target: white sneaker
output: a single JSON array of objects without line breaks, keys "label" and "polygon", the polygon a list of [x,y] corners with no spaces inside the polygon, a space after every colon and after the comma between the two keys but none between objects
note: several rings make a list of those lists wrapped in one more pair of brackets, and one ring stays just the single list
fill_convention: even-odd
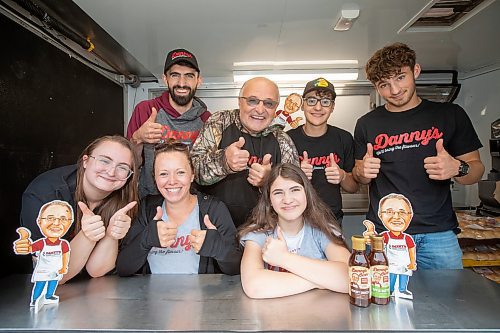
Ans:
[{"label": "white sneaker", "polygon": [[52,296],[48,298],[44,298],[43,301],[46,304],[55,304],[59,303],[59,297],[55,295],[52,295]]},{"label": "white sneaker", "polygon": [[39,312],[43,306],[44,304],[44,295],[42,295],[35,300],[30,302],[30,307],[33,309],[35,314]]},{"label": "white sneaker", "polygon": [[412,292],[408,291],[409,290],[401,291],[400,291],[396,289],[395,292],[396,297],[407,299],[413,299],[413,295]]}]

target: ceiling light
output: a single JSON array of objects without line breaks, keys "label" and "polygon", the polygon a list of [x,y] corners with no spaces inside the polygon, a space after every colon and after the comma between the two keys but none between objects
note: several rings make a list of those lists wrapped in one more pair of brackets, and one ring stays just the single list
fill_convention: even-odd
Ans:
[{"label": "ceiling light", "polygon": [[236,83],[242,83],[254,77],[265,77],[277,83],[291,83],[298,82],[303,83],[317,78],[322,77],[330,81],[353,81],[358,79],[358,69],[332,69],[330,70],[315,70],[317,71],[309,70],[303,70],[259,71],[233,71],[233,81]]},{"label": "ceiling light", "polygon": [[306,66],[309,68],[316,65],[325,66],[331,65],[336,66],[348,65],[351,66],[358,66],[358,60],[299,60],[297,61],[258,61],[238,62],[234,62],[233,65],[235,67],[252,67],[257,66],[261,68],[266,66],[271,67],[281,67],[288,66],[286,67],[299,66]]},{"label": "ceiling light", "polygon": [[339,16],[334,27],[334,31],[345,31],[349,30],[352,26],[354,22],[359,16],[360,11],[358,4],[350,4],[348,3],[343,6],[339,14]]}]

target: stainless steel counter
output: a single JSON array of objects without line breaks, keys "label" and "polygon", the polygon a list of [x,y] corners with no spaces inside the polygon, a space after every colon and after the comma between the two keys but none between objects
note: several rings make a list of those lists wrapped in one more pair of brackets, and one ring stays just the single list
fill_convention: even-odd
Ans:
[{"label": "stainless steel counter", "polygon": [[71,282],[58,288],[57,292],[61,300],[60,305],[45,305],[37,315],[30,308],[28,304],[32,286],[27,275],[17,275],[2,279],[2,295],[0,303],[0,330],[61,330],[138,331],[142,330],[197,331],[259,331],[322,330],[326,331],[375,330],[407,331],[414,330],[437,331],[441,330],[500,331],[500,286],[470,271],[417,271],[410,281],[410,288],[416,297],[413,301],[401,300],[386,306],[373,305],[364,309],[351,306],[346,295],[323,290],[316,290],[293,296],[268,300],[253,300],[246,297],[242,290],[239,276],[211,275],[171,275],[139,276],[128,278],[110,276],[84,281]]}]

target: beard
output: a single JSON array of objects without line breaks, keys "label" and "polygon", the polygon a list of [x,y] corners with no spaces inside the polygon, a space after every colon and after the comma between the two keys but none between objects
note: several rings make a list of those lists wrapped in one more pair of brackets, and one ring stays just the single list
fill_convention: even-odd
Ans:
[{"label": "beard", "polygon": [[[184,106],[191,102],[194,97],[196,92],[196,88],[192,89],[188,86],[181,86],[177,85],[172,87],[172,89],[169,88],[169,94],[172,99],[176,104],[180,106]],[[189,94],[184,96],[176,95],[174,90],[178,88],[189,90]]]}]

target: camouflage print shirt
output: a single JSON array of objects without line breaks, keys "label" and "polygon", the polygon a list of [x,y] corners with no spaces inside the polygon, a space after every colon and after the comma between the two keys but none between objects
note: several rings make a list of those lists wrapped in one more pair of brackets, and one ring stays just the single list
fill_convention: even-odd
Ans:
[{"label": "camouflage print shirt", "polygon": [[[235,173],[228,166],[225,159],[225,147],[220,147],[221,142],[226,131],[231,125],[237,129],[242,133],[246,132],[241,123],[238,109],[221,111],[212,115],[204,125],[198,137],[194,143],[191,156],[194,164],[196,181],[201,185],[211,185],[216,183],[223,179],[228,175]],[[281,157],[279,161],[273,161],[273,164],[281,162],[299,165],[298,153],[292,140],[279,126],[270,126],[257,135],[253,135],[253,137],[265,137],[272,134],[278,143]],[[237,141],[239,137],[236,137],[233,142]],[[260,152],[252,152],[259,154]]]}]

